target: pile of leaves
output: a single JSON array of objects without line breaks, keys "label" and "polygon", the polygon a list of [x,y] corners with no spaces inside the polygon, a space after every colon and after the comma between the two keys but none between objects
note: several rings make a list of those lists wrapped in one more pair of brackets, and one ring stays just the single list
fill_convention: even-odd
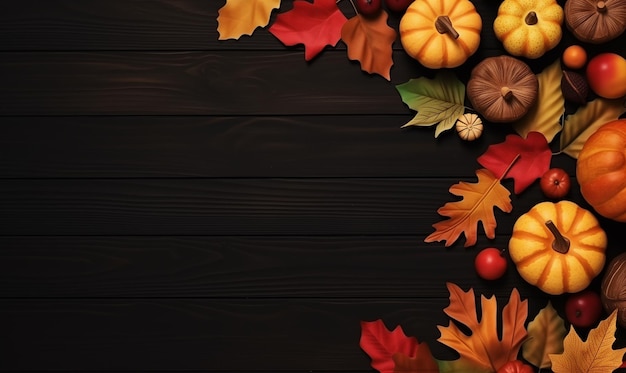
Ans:
[{"label": "pile of leaves", "polygon": [[[481,317],[477,312],[476,297],[472,288],[466,292],[453,283],[447,283],[450,303],[443,311],[452,319],[447,326],[438,326],[440,337],[438,341],[458,352],[460,357],[456,360],[439,360],[434,358],[427,344],[412,337],[407,337],[400,325],[391,331],[385,326],[382,320],[361,323],[360,347],[370,356],[372,367],[381,373],[493,373],[509,362],[520,358],[540,369],[550,369],[555,373],[610,372],[620,367],[626,348],[613,350],[612,346],[615,340],[617,310],[591,330],[584,342],[572,327],[567,332],[563,320],[549,302],[525,328],[528,315],[528,300],[522,300],[517,290],[513,288],[507,304],[503,308],[500,316],[502,325],[500,334],[498,330],[498,306],[495,297],[480,297]],[[455,323],[460,323],[471,330],[471,334],[465,334]]]}]

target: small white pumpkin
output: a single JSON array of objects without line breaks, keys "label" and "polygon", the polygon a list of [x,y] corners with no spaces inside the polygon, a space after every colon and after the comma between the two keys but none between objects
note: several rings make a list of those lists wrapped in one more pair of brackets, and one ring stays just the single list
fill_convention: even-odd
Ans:
[{"label": "small white pumpkin", "polygon": [[457,121],[455,126],[457,133],[463,140],[470,141],[474,141],[482,135],[483,129],[483,124],[481,118],[476,114],[470,113],[466,113],[459,117]]}]

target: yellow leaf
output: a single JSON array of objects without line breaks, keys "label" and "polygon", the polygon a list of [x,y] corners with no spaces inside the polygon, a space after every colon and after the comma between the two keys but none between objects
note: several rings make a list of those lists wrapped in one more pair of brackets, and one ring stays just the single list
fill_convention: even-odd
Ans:
[{"label": "yellow leaf", "polygon": [[513,122],[513,127],[519,135],[525,138],[529,132],[536,131],[542,133],[545,137],[549,144],[561,129],[560,119],[564,112],[564,100],[561,88],[562,68],[561,70],[560,59],[556,61],[544,69],[541,73],[537,75],[538,81],[538,94],[536,103],[530,109],[527,114],[517,121]]},{"label": "yellow leaf", "polygon": [[348,58],[352,60],[358,60],[361,65],[361,69],[369,73],[376,73],[384,77],[385,79],[390,80],[390,71],[393,64],[392,57],[392,45],[397,36],[395,29],[388,26],[387,21],[388,17],[387,13],[383,9],[376,18],[368,17],[364,17],[358,14],[346,22],[343,26],[341,34],[342,40],[346,43]]},{"label": "yellow leaf", "polygon": [[576,159],[586,141],[599,127],[608,122],[620,118],[618,117],[626,111],[626,107],[624,99],[610,99],[598,98],[577,109],[578,110],[573,114],[566,117],[560,140],[560,149],[565,153]]},{"label": "yellow leaf", "polygon": [[552,363],[552,369],[554,373],[604,373],[611,372],[618,368],[621,364],[626,348],[613,350],[612,346],[615,340],[617,310],[613,312],[609,317],[599,323],[598,327],[590,331],[586,341],[583,342],[572,326],[564,341],[564,352],[561,354],[549,354]]},{"label": "yellow leaf", "polygon": [[494,206],[505,212],[510,212],[512,208],[509,190],[502,185],[499,179],[486,169],[480,169],[476,171],[479,183],[471,183],[461,182],[452,186],[449,190],[452,194],[463,197],[461,201],[448,202],[438,209],[438,214],[450,218],[433,224],[435,231],[425,238],[424,242],[446,241],[445,246],[449,246],[457,240],[462,233],[466,239],[465,247],[474,245],[477,240],[478,223],[482,222],[483,228],[488,238],[493,239],[495,235],[496,222],[494,212]]},{"label": "yellow leaf", "polygon": [[521,301],[518,289],[513,289],[508,304],[502,309],[502,337],[498,337],[497,317],[498,309],[495,297],[487,298],[481,295],[481,317],[478,321],[475,297],[473,289],[466,292],[454,284],[448,282],[447,286],[450,293],[450,305],[443,310],[447,315],[469,328],[471,335],[466,335],[451,321],[447,327],[437,326],[442,336],[437,340],[459,352],[461,358],[469,362],[474,366],[482,367],[494,372],[511,360],[516,360],[521,345],[527,335],[524,325],[528,314],[528,300]]},{"label": "yellow leaf", "polygon": [[529,337],[522,347],[522,354],[525,359],[532,364],[542,369],[551,367],[551,363],[549,354],[557,354],[563,352],[563,340],[567,332],[563,320],[549,302],[547,306],[540,310],[536,317],[528,325],[527,329]]},{"label": "yellow leaf", "polygon": [[257,27],[265,27],[269,22],[272,10],[280,7],[281,0],[226,0],[226,4],[219,10],[217,19],[218,25],[219,40],[234,39],[238,39],[243,35],[251,35]]}]

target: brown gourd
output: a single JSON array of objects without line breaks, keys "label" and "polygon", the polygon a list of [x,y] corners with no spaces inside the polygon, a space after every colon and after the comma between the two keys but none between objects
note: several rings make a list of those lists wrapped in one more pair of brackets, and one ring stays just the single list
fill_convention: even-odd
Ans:
[{"label": "brown gourd", "polygon": [[529,66],[520,60],[506,55],[486,58],[472,70],[467,86],[467,95],[474,109],[486,119],[492,122],[510,122],[518,119],[525,115],[536,100],[538,89],[538,81]]},{"label": "brown gourd", "polygon": [[626,1],[622,0],[568,0],[564,8],[566,24],[568,28],[574,35],[578,39],[584,42],[598,44],[606,42],[616,38],[626,30]]}]

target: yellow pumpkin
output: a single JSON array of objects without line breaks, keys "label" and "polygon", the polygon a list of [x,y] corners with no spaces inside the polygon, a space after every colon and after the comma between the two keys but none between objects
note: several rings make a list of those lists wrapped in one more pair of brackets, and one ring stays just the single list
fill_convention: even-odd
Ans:
[{"label": "yellow pumpkin", "polygon": [[401,42],[406,52],[424,66],[432,69],[457,67],[461,65],[473,54],[477,51],[480,43],[480,34],[482,27],[482,20],[472,3],[468,0],[415,0],[407,9],[400,22],[399,29]]},{"label": "yellow pumpkin", "polygon": [[557,46],[562,37],[562,25],[564,17],[563,8],[554,0],[505,0],[500,4],[494,23],[494,32],[496,36],[503,44],[506,51],[515,56],[521,56],[532,59],[538,58],[548,51]]},{"label": "yellow pumpkin", "polygon": [[594,215],[589,211],[570,201],[560,201],[556,203],[550,202],[540,202],[516,221],[509,244],[509,253],[523,279],[547,293],[554,295],[579,292],[585,289],[604,267],[606,255],[607,236]]}]

